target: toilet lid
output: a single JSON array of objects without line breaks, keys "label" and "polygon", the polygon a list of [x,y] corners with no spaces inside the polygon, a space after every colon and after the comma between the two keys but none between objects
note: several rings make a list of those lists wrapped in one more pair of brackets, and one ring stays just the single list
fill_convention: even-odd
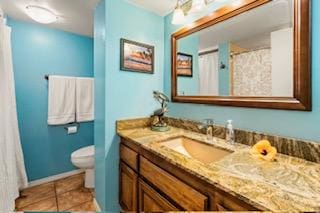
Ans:
[{"label": "toilet lid", "polygon": [[78,150],[72,153],[71,157],[74,158],[81,158],[90,157],[94,156],[94,147],[93,145],[91,146],[85,147]]}]

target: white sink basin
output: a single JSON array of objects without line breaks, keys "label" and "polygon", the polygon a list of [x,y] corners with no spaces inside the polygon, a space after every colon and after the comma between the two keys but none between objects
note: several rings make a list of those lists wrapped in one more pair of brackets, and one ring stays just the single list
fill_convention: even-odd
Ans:
[{"label": "white sink basin", "polygon": [[199,160],[199,161],[207,164],[218,161],[223,158],[232,153],[232,151],[229,151],[215,147],[211,145],[207,144],[191,139],[184,137],[179,137],[177,138],[168,140],[161,143],[161,145],[162,145],[175,151],[188,157],[193,158]]}]

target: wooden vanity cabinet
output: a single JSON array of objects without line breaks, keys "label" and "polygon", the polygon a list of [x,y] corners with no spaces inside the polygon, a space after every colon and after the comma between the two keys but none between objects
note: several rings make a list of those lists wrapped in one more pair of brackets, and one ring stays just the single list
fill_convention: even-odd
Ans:
[{"label": "wooden vanity cabinet", "polygon": [[156,212],[169,211],[240,211],[259,210],[231,195],[180,168],[149,151],[144,149],[132,142],[122,139],[120,146],[120,181],[119,191],[120,205],[124,211]]}]

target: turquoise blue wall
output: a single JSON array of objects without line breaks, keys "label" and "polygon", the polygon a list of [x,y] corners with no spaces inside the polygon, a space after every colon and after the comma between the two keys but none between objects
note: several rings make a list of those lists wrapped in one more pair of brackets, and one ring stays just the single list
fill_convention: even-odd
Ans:
[{"label": "turquoise blue wall", "polygon": [[[225,124],[227,119],[233,119],[235,127],[245,129],[258,131],[285,136],[317,141],[320,142],[320,130],[319,126],[320,116],[320,59],[319,61],[320,53],[320,0],[313,0],[312,13],[312,35],[313,39],[312,50],[312,67],[313,111],[308,112],[277,110],[242,108],[223,107],[192,104],[185,104],[171,103],[169,106],[171,116],[181,117],[199,120],[206,118],[214,118],[218,124]],[[164,84],[166,93],[170,94],[171,90],[170,69],[170,34],[176,31],[180,26],[176,27],[171,24],[171,20],[172,14],[165,17],[165,80]]]},{"label": "turquoise blue wall", "polygon": [[[104,211],[119,211],[118,194],[119,138],[116,134],[116,120],[150,116],[158,106],[157,102],[153,99],[152,90],[163,90],[163,75],[164,39],[164,19],[161,17],[130,4],[125,0],[105,0],[106,39],[105,44],[106,51],[105,62],[106,66],[105,71],[105,121],[104,162],[104,168],[99,168],[105,172],[104,180],[98,178],[98,183],[97,188],[104,187],[105,192],[105,196],[99,192],[98,197],[98,201]],[[156,46],[155,47],[155,74],[147,74],[134,72],[120,71],[120,39],[124,38]],[[96,17],[100,10],[96,10]],[[101,98],[102,93],[97,99]],[[99,176],[99,171],[96,172]]]},{"label": "turquoise blue wall", "polygon": [[[219,44],[219,95],[224,96],[228,96],[230,92],[230,78],[229,65],[230,51],[230,47],[229,43],[221,43],[223,44]],[[225,69],[221,69],[220,66],[220,62],[221,62],[226,65],[226,67]]]},{"label": "turquoise blue wall", "polygon": [[199,54],[198,56],[199,50],[199,44],[200,40],[199,35],[196,33],[191,35],[180,40],[179,39],[178,46],[178,52],[188,54],[193,56],[193,78],[189,77],[179,76],[178,79],[178,92],[182,92],[182,91],[187,95],[198,95],[199,93]]},{"label": "turquoise blue wall", "polygon": [[16,90],[17,106],[20,132],[26,167],[29,180],[34,180],[61,173],[73,170],[75,169],[70,161],[70,157],[71,153],[81,147],[93,144],[93,123],[82,124],[78,134],[68,136],[62,127],[51,127],[47,125],[47,99],[48,95],[47,82],[44,78],[44,74],[55,74],[71,76],[93,76],[93,40],[90,38],[44,27],[44,26],[32,24],[14,20],[9,18],[7,23],[12,29],[12,38],[13,62]]},{"label": "turquoise blue wall", "polygon": [[106,69],[105,56],[106,45],[105,41],[106,23],[105,4],[105,0],[101,0],[97,7],[95,11],[94,20],[94,66],[95,88],[95,118],[94,133],[95,155],[95,174],[96,172],[95,179],[96,187],[95,191],[97,200],[100,206],[105,206],[105,195],[106,191],[105,182],[106,182],[105,175],[105,88],[105,67]]}]

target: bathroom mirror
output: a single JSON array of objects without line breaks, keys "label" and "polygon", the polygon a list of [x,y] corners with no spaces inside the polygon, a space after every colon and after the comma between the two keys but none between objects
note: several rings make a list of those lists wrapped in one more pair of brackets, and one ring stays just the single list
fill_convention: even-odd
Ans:
[{"label": "bathroom mirror", "polygon": [[237,5],[233,4],[228,5],[180,30],[172,35],[172,101],[177,102],[184,102],[249,107],[302,110],[311,111],[311,81],[310,58],[310,19],[309,21],[310,0],[241,0]]}]

